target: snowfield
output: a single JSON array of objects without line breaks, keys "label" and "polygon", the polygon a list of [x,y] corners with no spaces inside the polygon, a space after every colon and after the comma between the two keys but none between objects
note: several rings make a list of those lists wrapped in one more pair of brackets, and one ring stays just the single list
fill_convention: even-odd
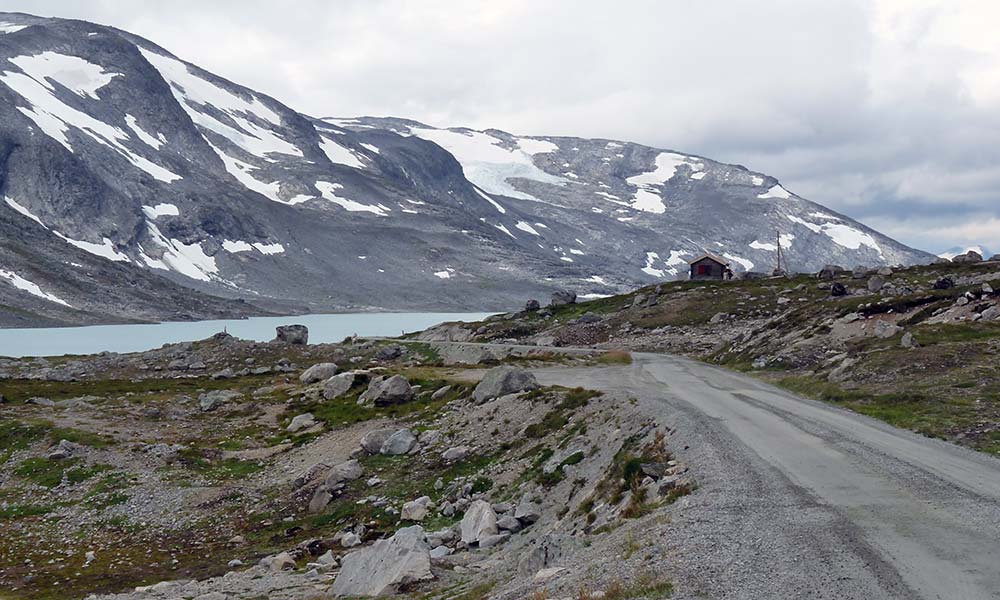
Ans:
[{"label": "snowfield", "polygon": [[564,185],[568,183],[566,179],[548,174],[534,165],[531,157],[535,154],[554,151],[559,148],[550,142],[520,138],[516,149],[509,149],[501,146],[502,140],[485,133],[473,131],[457,131],[442,129],[411,128],[410,134],[435,143],[451,153],[462,166],[465,175],[468,180],[489,194],[496,194],[527,200],[542,201],[536,197],[515,188],[508,180],[516,178],[533,180],[554,185]]},{"label": "snowfield", "polygon": [[0,269],[0,277],[6,280],[16,288],[29,293],[37,297],[72,308],[70,304],[53,294],[42,291],[40,287],[34,283],[22,277],[11,271]]}]

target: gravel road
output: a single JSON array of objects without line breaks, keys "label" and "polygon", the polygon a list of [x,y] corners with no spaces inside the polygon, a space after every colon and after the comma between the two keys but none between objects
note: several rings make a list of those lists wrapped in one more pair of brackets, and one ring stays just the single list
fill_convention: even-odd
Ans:
[{"label": "gravel road", "polygon": [[675,536],[663,540],[678,587],[676,598],[865,598],[979,599],[1000,598],[1000,460],[895,428],[869,418],[803,398],[731,371],[674,356],[635,353],[632,366],[537,369],[536,373],[542,383],[627,392],[668,426],[677,427],[670,446],[686,446],[682,459],[696,471],[701,489],[675,520]]}]

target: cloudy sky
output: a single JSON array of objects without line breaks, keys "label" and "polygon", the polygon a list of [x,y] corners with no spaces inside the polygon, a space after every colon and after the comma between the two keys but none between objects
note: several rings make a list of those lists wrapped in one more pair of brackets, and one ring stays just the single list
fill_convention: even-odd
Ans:
[{"label": "cloudy sky", "polygon": [[935,251],[980,242],[1000,252],[1000,4],[994,0],[543,0],[300,0],[293,2],[246,0],[47,0],[0,0],[0,9],[86,19],[123,28],[152,39],[179,56],[220,75],[273,96],[300,111],[317,116],[391,115],[409,117],[439,126],[495,127],[518,133],[618,138],[743,164],[778,177],[789,189],[861,220],[911,245]]}]

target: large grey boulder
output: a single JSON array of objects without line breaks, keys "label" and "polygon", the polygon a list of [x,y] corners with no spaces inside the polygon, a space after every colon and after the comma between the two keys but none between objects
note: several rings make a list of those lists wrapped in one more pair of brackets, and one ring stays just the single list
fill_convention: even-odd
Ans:
[{"label": "large grey boulder", "polygon": [[438,353],[444,365],[449,366],[461,364],[470,365],[475,365],[487,363],[497,363],[497,356],[488,347],[474,344],[437,344],[433,347]]},{"label": "large grey boulder", "polygon": [[354,373],[349,372],[336,375],[329,378],[324,382],[322,396],[327,400],[333,400],[343,395],[349,391],[355,382],[356,377]]},{"label": "large grey boulder", "polygon": [[381,428],[367,432],[361,439],[360,446],[369,454],[378,454],[384,443],[396,431],[395,429]]},{"label": "large grey boulder", "polygon": [[313,413],[304,413],[293,418],[287,428],[287,432],[294,433],[303,429],[307,429],[314,426],[316,423]]},{"label": "large grey boulder", "polygon": [[206,412],[214,410],[225,403],[242,398],[243,394],[239,392],[228,390],[215,390],[203,393],[199,397],[199,406],[201,411]]},{"label": "large grey boulder", "polygon": [[891,322],[879,320],[875,323],[874,332],[875,336],[882,339],[886,339],[892,337],[903,329],[899,326]]},{"label": "large grey boulder", "polygon": [[552,293],[550,306],[560,306],[570,304],[575,304],[577,297],[575,292],[567,290],[558,290]]},{"label": "large grey boulder", "polygon": [[461,522],[461,540],[468,545],[476,544],[486,537],[498,534],[497,516],[491,504],[482,500],[475,500],[467,508]]},{"label": "large grey boulder", "polygon": [[300,324],[295,324],[291,325],[281,326],[276,327],[276,338],[272,341],[296,345],[306,345],[308,342],[308,328]]},{"label": "large grey boulder", "polygon": [[372,546],[350,553],[343,557],[340,571],[330,591],[336,597],[352,596],[371,597],[394,594],[403,586],[434,578],[430,567],[430,550],[423,528],[416,525],[398,530],[392,537],[376,541]]},{"label": "large grey boulder", "polygon": [[432,503],[431,498],[427,496],[423,496],[414,500],[404,503],[400,515],[400,519],[406,521],[423,521],[428,514]]},{"label": "large grey boulder", "polygon": [[324,362],[313,365],[304,371],[300,376],[300,382],[303,384],[310,384],[328,379],[337,374],[338,370],[338,366],[334,363],[328,362]]},{"label": "large grey boulder", "polygon": [[364,470],[358,461],[352,459],[339,464],[330,469],[324,482],[325,487],[332,488],[342,483],[359,479],[363,474]]},{"label": "large grey boulder", "polygon": [[474,390],[473,397],[477,402],[483,402],[487,400],[509,394],[538,388],[539,384],[533,374],[523,369],[509,366],[501,366],[489,370]]},{"label": "large grey boulder", "polygon": [[364,393],[359,397],[358,404],[363,405],[387,406],[409,402],[413,399],[413,391],[407,379],[399,374],[387,378],[380,376],[373,379]]},{"label": "large grey boulder", "polygon": [[409,429],[401,429],[396,431],[387,438],[380,448],[379,452],[384,455],[402,455],[408,453],[416,445],[417,441],[416,435]]}]

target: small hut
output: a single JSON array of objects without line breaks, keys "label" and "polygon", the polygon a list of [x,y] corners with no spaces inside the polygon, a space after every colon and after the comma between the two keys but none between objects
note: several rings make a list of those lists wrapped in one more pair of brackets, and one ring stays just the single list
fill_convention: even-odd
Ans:
[{"label": "small hut", "polygon": [[716,256],[709,254],[703,254],[689,261],[691,280],[722,280],[726,278],[727,271],[731,272],[728,263]]}]

